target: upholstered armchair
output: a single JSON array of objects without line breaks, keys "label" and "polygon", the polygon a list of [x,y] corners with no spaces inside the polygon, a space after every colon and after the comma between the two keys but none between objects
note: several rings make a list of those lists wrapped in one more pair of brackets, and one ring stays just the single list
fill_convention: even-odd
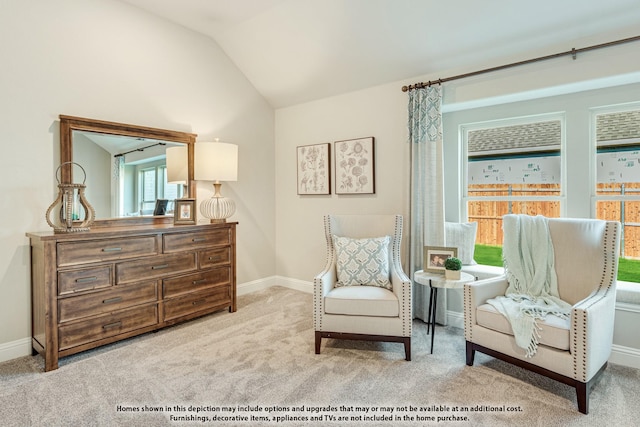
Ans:
[{"label": "upholstered armchair", "polygon": [[620,226],[619,222],[587,219],[548,219],[548,226],[553,252],[558,293],[561,300],[570,304],[570,318],[564,319],[551,314],[538,323],[537,349],[533,356],[527,357],[525,351],[517,346],[511,324],[488,300],[504,294],[509,284],[505,275],[468,284],[464,288],[464,324],[466,344],[466,364],[473,366],[475,352],[478,351],[546,376],[576,388],[578,408],[581,413],[587,414],[589,409],[589,394],[592,384],[604,370],[611,352],[614,324],[615,290],[618,260]]},{"label": "upholstered armchair", "polygon": [[379,341],[403,343],[407,362],[411,360],[412,313],[411,304],[411,281],[403,271],[400,259],[403,219],[400,215],[328,215],[323,218],[327,249],[327,260],[325,268],[314,279],[314,302],[315,352],[320,355],[322,338]]}]

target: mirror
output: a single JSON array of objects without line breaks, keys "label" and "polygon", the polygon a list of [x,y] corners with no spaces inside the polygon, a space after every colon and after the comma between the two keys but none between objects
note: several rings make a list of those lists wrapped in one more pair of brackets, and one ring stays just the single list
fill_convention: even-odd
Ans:
[{"label": "mirror", "polygon": [[[86,174],[86,196],[96,211],[96,219],[100,220],[129,218],[144,223],[145,218],[151,222],[155,218],[154,213],[164,212],[168,215],[172,214],[172,203],[165,209],[157,209],[163,204],[162,199],[172,200],[181,197],[195,198],[195,187],[193,183],[193,162],[195,134],[60,115],[60,163],[75,162],[82,166]],[[179,183],[167,183],[166,153],[169,147],[186,147],[181,161],[186,163],[186,180]],[[82,182],[82,171],[75,165],[68,164],[61,167],[60,174],[62,183],[72,183],[76,173],[77,184]]]}]

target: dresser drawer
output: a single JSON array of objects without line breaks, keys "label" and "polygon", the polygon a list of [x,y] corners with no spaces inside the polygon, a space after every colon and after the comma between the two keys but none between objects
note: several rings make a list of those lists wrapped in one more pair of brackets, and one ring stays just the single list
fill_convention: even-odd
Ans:
[{"label": "dresser drawer", "polygon": [[152,326],[158,323],[158,316],[157,303],[141,306],[139,306],[109,314],[88,319],[88,320],[61,325],[59,328],[59,349],[61,350],[95,341],[131,331],[141,328]]},{"label": "dresser drawer", "polygon": [[231,247],[227,246],[219,248],[202,251],[198,253],[199,268],[202,269],[210,268],[212,267],[231,263]]},{"label": "dresser drawer", "polygon": [[196,255],[194,251],[190,253],[185,253],[166,255],[123,262],[116,264],[116,283],[120,284],[151,279],[171,275],[190,272],[196,270]]},{"label": "dresser drawer", "polygon": [[216,229],[204,232],[195,232],[177,233],[165,234],[163,237],[164,253],[203,248],[207,248],[213,245],[227,245],[231,243],[231,235],[230,228],[224,227],[225,228]]},{"label": "dresser drawer", "polygon": [[225,284],[230,284],[231,276],[231,271],[230,267],[222,267],[211,270],[194,274],[167,279],[163,280],[163,296],[166,298],[194,291],[200,289]]},{"label": "dresser drawer", "polygon": [[145,303],[157,301],[157,281],[143,283],[125,286],[117,286],[107,290],[58,300],[59,314],[59,322],[64,322],[90,316],[102,314]]},{"label": "dresser drawer", "polygon": [[57,243],[57,260],[58,266],[63,266],[74,265],[92,262],[109,261],[151,255],[159,254],[158,241],[155,236],[141,236],[137,237],[86,241]]},{"label": "dresser drawer", "polygon": [[67,271],[58,272],[58,294],[61,295],[78,292],[109,287],[112,286],[112,266],[105,266]]},{"label": "dresser drawer", "polygon": [[230,286],[220,286],[188,294],[164,301],[164,321],[170,320],[216,307],[224,307],[224,304],[231,304]]}]

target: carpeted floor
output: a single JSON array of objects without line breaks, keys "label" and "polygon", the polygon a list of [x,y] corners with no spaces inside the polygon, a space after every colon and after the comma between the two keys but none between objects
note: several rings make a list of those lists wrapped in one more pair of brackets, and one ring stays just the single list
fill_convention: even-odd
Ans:
[{"label": "carpeted floor", "polygon": [[430,355],[426,325],[419,320],[414,323],[413,360],[406,363],[402,344],[323,340],[322,355],[314,355],[311,295],[279,286],[240,297],[237,313],[222,312],[162,331],[145,335],[62,359],[58,370],[44,373],[42,357],[24,357],[0,364],[0,426],[186,426],[190,425],[259,426],[424,426],[428,425],[483,426],[535,425],[542,426],[633,426],[640,420],[640,371],[611,364],[591,393],[590,414],[585,416],[577,411],[574,389],[480,354],[472,368],[464,364],[464,338],[460,328],[437,327],[434,354]]}]

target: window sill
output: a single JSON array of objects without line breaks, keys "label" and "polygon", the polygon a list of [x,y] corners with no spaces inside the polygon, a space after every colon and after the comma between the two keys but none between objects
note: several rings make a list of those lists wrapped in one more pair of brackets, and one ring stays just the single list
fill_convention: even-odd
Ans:
[{"label": "window sill", "polygon": [[[616,302],[619,303],[635,305],[640,305],[640,283],[621,281],[617,281],[616,290]],[[498,267],[479,264],[474,265],[464,265],[462,271],[466,272],[473,275],[479,280],[494,277],[501,275],[504,271],[502,267]]]}]

